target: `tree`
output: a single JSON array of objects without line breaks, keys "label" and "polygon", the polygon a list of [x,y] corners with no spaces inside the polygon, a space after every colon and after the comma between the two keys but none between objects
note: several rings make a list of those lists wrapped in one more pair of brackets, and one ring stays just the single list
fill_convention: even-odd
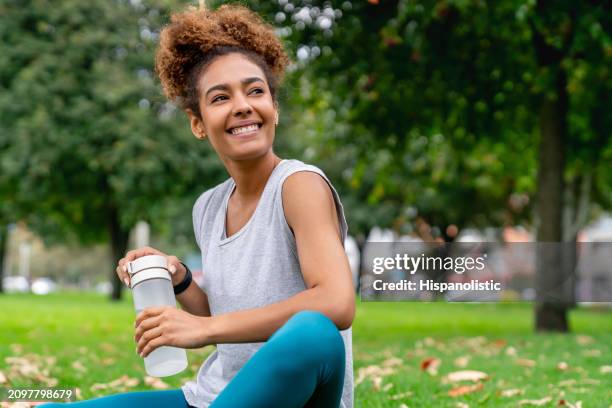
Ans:
[{"label": "tree", "polygon": [[[609,4],[577,2],[480,2],[441,1],[428,3],[374,0],[367,2],[311,2],[307,5],[282,6],[293,41],[300,44],[309,58],[305,73],[316,89],[330,90],[329,110],[348,123],[349,131],[329,131],[323,139],[337,148],[351,144],[357,156],[348,170],[350,186],[357,195],[365,196],[371,203],[389,203],[397,221],[417,213],[442,232],[450,223],[460,226],[508,223],[517,220],[529,220],[534,201],[537,213],[533,221],[539,241],[575,240],[575,233],[588,219],[594,207],[610,208],[610,179],[605,169],[612,149],[609,134],[610,115],[601,108],[611,96],[611,12]],[[565,294],[571,288],[574,260],[565,268],[559,250],[539,262],[537,276],[539,297],[536,308],[536,329],[567,331],[567,310],[573,302]]]},{"label": "tree", "polygon": [[[140,219],[148,221],[155,227],[168,230],[168,214],[182,200],[190,203],[179,207],[190,209],[183,216],[191,220],[190,206],[199,192],[221,180],[222,169],[208,149],[198,144],[189,131],[186,120],[175,115],[176,107],[165,102],[153,73],[153,54],[159,28],[169,15],[169,8],[176,9],[179,5],[165,1],[151,2],[146,6],[136,1],[65,1],[58,3],[48,1],[28,2],[12,0],[0,5],[0,53],[4,56],[0,68],[0,134],[2,187],[14,196],[17,204],[13,216],[23,219],[49,242],[60,242],[71,239],[84,244],[109,240],[114,264],[126,252],[129,230]],[[121,284],[113,271],[109,271],[113,284],[112,299],[118,299],[121,294]]]}]

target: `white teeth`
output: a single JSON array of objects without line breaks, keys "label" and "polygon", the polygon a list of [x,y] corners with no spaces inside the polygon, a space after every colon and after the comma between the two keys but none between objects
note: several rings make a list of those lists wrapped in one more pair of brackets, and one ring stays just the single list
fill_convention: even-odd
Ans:
[{"label": "white teeth", "polygon": [[260,127],[256,124],[255,124],[244,127],[241,127],[232,129],[232,134],[237,135],[239,134],[246,133],[257,130]]}]

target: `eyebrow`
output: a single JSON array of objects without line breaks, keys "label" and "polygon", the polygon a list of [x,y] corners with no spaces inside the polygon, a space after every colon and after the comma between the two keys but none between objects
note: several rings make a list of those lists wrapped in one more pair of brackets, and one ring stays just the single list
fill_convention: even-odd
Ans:
[{"label": "eyebrow", "polygon": [[[228,84],[219,84],[214,86],[213,86],[207,90],[205,95],[206,97],[210,94],[209,93],[215,90],[226,90],[230,89]],[[242,85],[247,85],[254,82],[259,81],[264,82],[261,78],[257,77],[250,77],[246,78],[241,81]]]}]

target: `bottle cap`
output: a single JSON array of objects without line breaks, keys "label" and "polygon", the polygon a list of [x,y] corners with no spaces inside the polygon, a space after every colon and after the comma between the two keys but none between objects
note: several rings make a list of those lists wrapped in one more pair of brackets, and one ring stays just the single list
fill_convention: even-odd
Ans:
[{"label": "bottle cap", "polygon": [[131,286],[132,288],[143,281],[151,279],[164,279],[171,281],[170,275],[167,269],[167,261],[166,257],[159,255],[150,255],[141,257],[127,264],[127,268],[131,278]]}]

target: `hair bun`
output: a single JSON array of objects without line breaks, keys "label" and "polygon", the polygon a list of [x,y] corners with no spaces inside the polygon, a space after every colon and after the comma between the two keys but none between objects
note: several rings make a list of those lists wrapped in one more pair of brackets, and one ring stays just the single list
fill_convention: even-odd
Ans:
[{"label": "hair bun", "polygon": [[219,46],[237,46],[256,53],[262,57],[273,73],[278,83],[282,81],[289,60],[281,40],[276,35],[272,26],[264,21],[258,14],[241,5],[222,5],[217,10],[197,9],[192,6],[181,12],[172,15],[170,24],[161,31],[159,47],[156,54],[156,70],[160,78],[164,92],[171,101],[179,97],[185,97],[188,75],[192,68],[204,57],[206,53]]}]

